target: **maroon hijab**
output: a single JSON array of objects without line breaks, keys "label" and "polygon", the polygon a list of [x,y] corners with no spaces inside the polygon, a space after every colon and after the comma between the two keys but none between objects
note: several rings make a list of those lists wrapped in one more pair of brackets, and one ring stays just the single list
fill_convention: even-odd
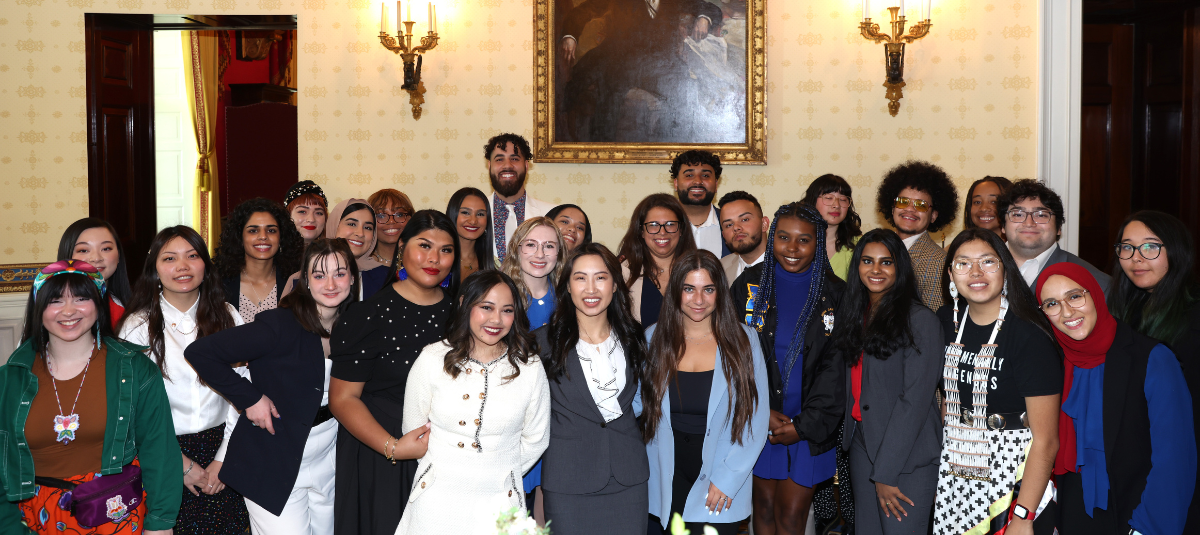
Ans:
[{"label": "maroon hijab", "polygon": [[[1041,302],[1041,291],[1047,279],[1054,275],[1062,275],[1079,284],[1082,289],[1087,290],[1096,310],[1097,318],[1096,325],[1084,340],[1075,340],[1055,327],[1052,332],[1064,353],[1064,384],[1061,401],[1065,403],[1073,383],[1073,375],[1076,368],[1091,369],[1105,362],[1106,355],[1115,338],[1117,322],[1108,310],[1102,288],[1092,275],[1082,266],[1068,262],[1061,262],[1047,267],[1039,274],[1036,286],[1036,299]],[[1053,471],[1055,475],[1076,471],[1076,437],[1073,420],[1060,410],[1059,421],[1059,447]]]}]

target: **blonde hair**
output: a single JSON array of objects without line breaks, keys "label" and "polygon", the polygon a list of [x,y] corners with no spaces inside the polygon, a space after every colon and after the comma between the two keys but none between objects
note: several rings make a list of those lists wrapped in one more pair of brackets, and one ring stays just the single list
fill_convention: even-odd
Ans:
[{"label": "blonde hair", "polygon": [[546,217],[533,217],[527,219],[517,228],[509,242],[506,256],[501,266],[501,271],[510,277],[520,291],[523,308],[528,308],[531,295],[529,289],[524,281],[524,273],[521,268],[518,250],[519,246],[534,229],[540,226],[548,227],[555,232],[557,247],[557,253],[555,265],[548,277],[552,289],[557,283],[565,260],[566,252],[565,245],[560,231],[554,221]]}]

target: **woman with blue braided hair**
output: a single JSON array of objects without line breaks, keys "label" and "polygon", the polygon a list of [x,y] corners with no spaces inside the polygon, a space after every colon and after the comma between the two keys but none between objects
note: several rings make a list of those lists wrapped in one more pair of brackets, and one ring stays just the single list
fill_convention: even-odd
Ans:
[{"label": "woman with blue braided hair", "polygon": [[799,202],[780,206],[772,220],[764,262],[745,270],[733,283],[734,302],[746,323],[757,331],[765,356],[768,375],[770,414],[768,441],[754,468],[753,493],[754,532],[758,534],[795,534],[804,532],[814,486],[834,476],[837,430],[844,408],[844,373],[839,361],[825,354],[834,323],[834,311],[845,284],[829,268],[826,244],[826,223],[816,208]]}]

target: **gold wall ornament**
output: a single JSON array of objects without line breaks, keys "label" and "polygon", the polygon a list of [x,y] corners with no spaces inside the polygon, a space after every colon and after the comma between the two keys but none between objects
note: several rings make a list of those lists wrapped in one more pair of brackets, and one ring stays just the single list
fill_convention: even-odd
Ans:
[{"label": "gold wall ornament", "polygon": [[[766,0],[745,0],[743,10],[723,14],[712,2],[715,14],[684,13],[678,2],[663,2],[657,18],[664,24],[673,21],[686,25],[687,36],[662,47],[622,47],[626,43],[659,42],[671,35],[680,36],[678,23],[667,31],[653,29],[653,23],[610,24],[601,37],[588,21],[601,18],[583,9],[568,2],[535,0],[533,159],[540,162],[583,163],[670,163],[676,155],[687,150],[702,149],[716,153],[724,164],[766,164],[765,92]],[[578,122],[593,123],[598,115],[607,115],[618,135],[610,139],[590,134],[600,130]],[[590,96],[582,100],[569,84],[573,78],[590,79]],[[614,8],[607,20],[646,20]],[[581,112],[570,110],[568,99],[591,101],[590,108]],[[682,57],[653,56],[652,51],[683,49]],[[663,76],[664,64],[687,67],[685,77],[674,71]],[[676,127],[685,116],[702,116],[701,120],[686,127]],[[709,84],[698,88],[701,98],[695,98],[696,87],[684,87],[697,78]],[[630,79],[624,86],[608,82],[616,76]],[[629,2],[629,9],[645,9],[643,2]],[[573,39],[569,54],[562,42]],[[610,58],[587,57],[598,53],[609,54]],[[594,69],[590,72],[581,72],[580,64]],[[618,88],[608,93],[596,86]],[[728,87],[728,91],[714,91],[712,87]]]},{"label": "gold wall ornament", "polygon": [[[412,0],[408,5],[407,20],[401,20],[401,1],[396,1],[397,36],[393,37],[387,34],[387,2],[381,3],[381,29],[379,35],[382,46],[401,57],[404,65],[403,70],[404,80],[401,88],[409,93],[413,118],[418,121],[422,114],[422,105],[425,101],[424,96],[426,90],[421,77],[421,71],[424,53],[436,48],[438,42],[436,8],[430,1],[428,5],[428,34],[420,37],[419,45],[413,46],[413,28],[415,21],[411,20]],[[404,29],[400,30],[402,24]]]},{"label": "gold wall ornament", "polygon": [[881,33],[879,24],[872,22],[868,12],[864,10],[864,19],[859,25],[862,36],[868,40],[884,44],[886,80],[883,85],[887,90],[885,97],[889,100],[888,108],[891,116],[896,116],[900,108],[899,100],[903,98],[903,87],[907,84],[903,81],[905,46],[928,35],[931,27],[929,8],[925,9],[926,19],[917,23],[905,34],[906,17],[900,14],[901,7],[894,6],[887,9],[890,13],[892,34]]}]

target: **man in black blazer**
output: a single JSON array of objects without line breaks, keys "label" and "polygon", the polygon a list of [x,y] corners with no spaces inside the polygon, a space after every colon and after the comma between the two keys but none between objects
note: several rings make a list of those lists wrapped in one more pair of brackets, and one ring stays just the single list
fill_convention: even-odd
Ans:
[{"label": "man in black blazer", "polygon": [[1033,179],[1017,180],[998,201],[997,206],[1008,242],[1008,247],[1025,280],[1033,290],[1041,271],[1051,265],[1062,262],[1076,263],[1088,270],[1107,293],[1111,278],[1091,264],[1075,255],[1060,248],[1057,243],[1064,221],[1064,210],[1061,197],[1050,188]]},{"label": "man in black blazer", "polygon": [[[724,21],[720,7],[704,0],[586,0],[567,12],[557,36],[562,57],[569,69],[569,78],[564,91],[564,101],[570,123],[580,124],[572,131],[580,137],[575,141],[610,142],[617,141],[617,124],[627,93],[632,89],[640,89],[664,101],[669,116],[678,119],[691,113],[689,104],[671,99],[682,92],[681,86],[687,79],[687,66],[682,56],[680,24],[690,20],[689,34],[699,42]],[[576,60],[578,41],[587,23],[608,13],[605,40]]]}]

